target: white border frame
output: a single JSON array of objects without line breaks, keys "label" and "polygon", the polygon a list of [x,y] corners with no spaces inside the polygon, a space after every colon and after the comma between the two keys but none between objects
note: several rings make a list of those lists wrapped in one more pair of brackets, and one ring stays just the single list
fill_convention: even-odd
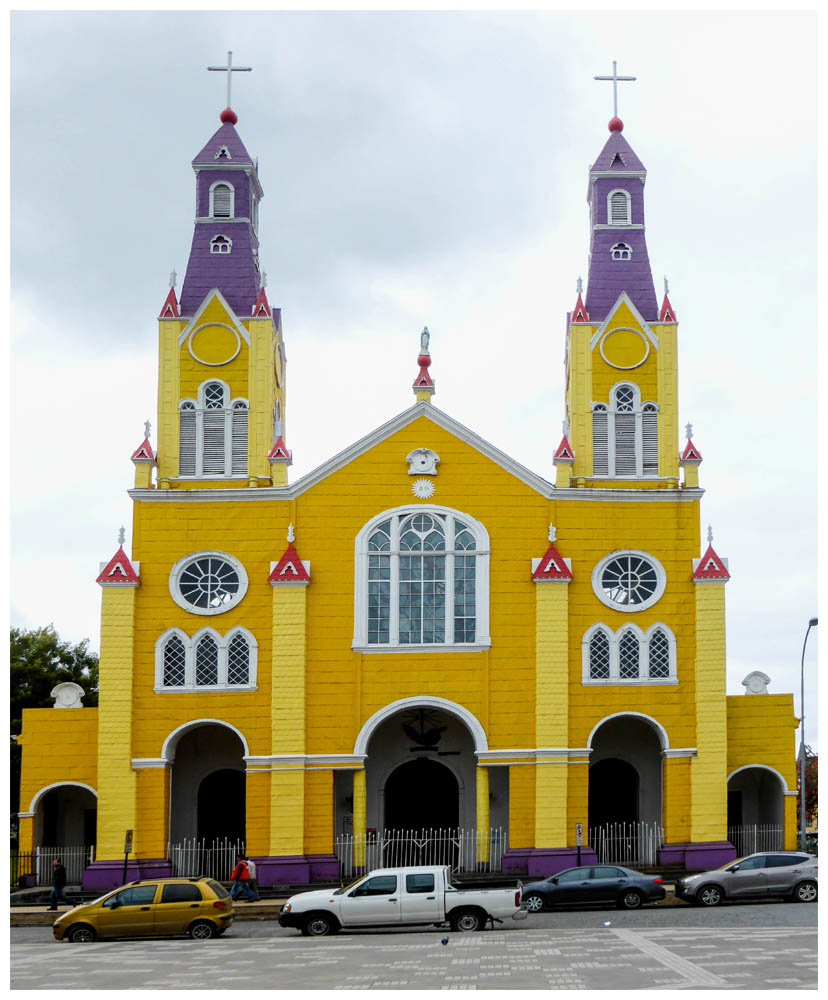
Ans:
[{"label": "white border frame", "polygon": [[[429,504],[408,504],[378,513],[363,526],[355,538],[354,583],[354,629],[352,647],[355,651],[372,654],[417,652],[467,652],[489,648],[491,644],[489,633],[489,569],[490,541],[488,533],[483,524],[470,515],[452,508]],[[463,520],[474,536],[476,544],[475,582],[476,614],[475,643],[453,643],[453,615],[446,615],[446,642],[441,644],[398,644],[398,581],[399,561],[391,558],[391,615],[388,644],[367,644],[368,587],[368,540],[376,527],[384,521],[395,518],[400,519],[415,513],[431,513],[443,518]],[[446,590],[446,605],[453,596],[453,562],[447,559]],[[392,538],[392,548],[385,554],[399,557],[399,550],[394,548]]]},{"label": "white border frame", "polygon": [[[615,370],[626,371],[632,370],[640,366],[648,359],[650,351],[650,342],[643,332],[632,327],[616,327],[605,332],[599,343],[599,352],[602,358],[607,365]],[[635,334],[641,338],[644,342],[645,350],[643,358],[639,361],[632,365],[626,366],[620,366],[608,360],[604,353],[604,345],[607,339],[617,332],[630,332]]]},{"label": "white border frame", "polygon": [[177,745],[181,738],[188,732],[199,727],[209,725],[216,725],[224,727],[232,731],[241,741],[243,748],[243,760],[249,756],[249,747],[247,741],[240,730],[226,721],[214,718],[199,718],[180,725],[169,733],[163,742],[160,757],[156,759],[170,764],[174,763]]},{"label": "white border frame", "polygon": [[[607,221],[606,224],[608,228],[629,228],[632,224],[632,197],[630,192],[626,189],[615,188],[608,193],[606,199],[607,213],[606,217]],[[617,194],[624,194],[626,201],[626,222],[617,222],[612,219],[612,197]]]},{"label": "white border frame", "polygon": [[[241,339],[238,333],[234,328],[227,324],[214,322],[210,322],[201,325],[193,329],[189,335],[187,341],[187,347],[189,352],[195,361],[205,366],[212,367],[218,367],[231,363],[238,355],[241,348]],[[236,339],[236,347],[234,352],[230,357],[223,361],[217,362],[208,362],[197,356],[193,350],[192,341],[196,334],[203,330],[213,327],[218,327],[229,330]]]},{"label": "white border frame", "polygon": [[444,710],[452,714],[465,724],[473,738],[476,754],[489,750],[486,734],[482,725],[474,715],[461,705],[443,698],[431,696],[415,696],[400,699],[385,706],[374,713],[362,726],[355,740],[353,755],[366,757],[368,744],[373,733],[385,720],[402,711],[426,707]]},{"label": "white border frame", "polygon": [[[661,686],[678,684],[677,669],[676,642],[674,634],[670,628],[662,622],[654,623],[645,631],[633,622],[623,623],[615,632],[603,622],[597,622],[587,629],[582,638],[582,684],[594,686]],[[621,678],[619,672],[619,646],[621,637],[626,630],[634,630],[639,640],[639,678]],[[668,641],[669,655],[669,675],[664,678],[651,678],[648,673],[649,665],[649,643],[654,633],[659,628],[665,633]],[[594,634],[601,629],[609,638],[610,660],[609,664],[610,676],[606,678],[594,678],[590,676],[590,642]]]},{"label": "white border frame", "polygon": [[[629,613],[637,613],[651,607],[659,601],[664,593],[667,583],[667,577],[662,565],[656,558],[649,553],[642,550],[630,549],[620,549],[609,553],[596,563],[591,575],[591,583],[594,594],[605,606],[617,611]],[[601,574],[608,563],[613,560],[625,556],[636,556],[649,560],[656,572],[657,579],[656,588],[652,596],[640,604],[635,605],[617,604],[607,598],[601,585]]]},{"label": "white border frame", "polygon": [[27,812],[19,812],[18,817],[35,816],[37,807],[42,797],[50,791],[60,787],[68,786],[81,788],[90,792],[94,795],[97,801],[98,795],[96,790],[87,784],[75,781],[65,780],[50,784],[39,789],[32,798]]},{"label": "white border frame", "polygon": [[[249,583],[246,571],[242,563],[230,554],[217,550],[204,550],[197,552],[191,553],[178,560],[172,567],[169,577],[169,591],[174,602],[181,608],[190,613],[203,616],[211,616],[224,613],[237,606],[243,599],[246,594]],[[205,609],[199,609],[187,602],[179,592],[178,587],[179,578],[184,568],[197,559],[207,557],[214,557],[223,559],[230,563],[239,575],[240,587],[234,600],[230,603],[219,608]]]}]

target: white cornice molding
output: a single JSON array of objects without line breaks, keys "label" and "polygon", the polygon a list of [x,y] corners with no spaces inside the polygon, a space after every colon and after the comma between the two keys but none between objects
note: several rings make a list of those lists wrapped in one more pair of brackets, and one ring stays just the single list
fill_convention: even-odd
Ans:
[{"label": "white cornice molding", "polygon": [[692,758],[697,756],[697,748],[669,748],[661,751],[662,758]]},{"label": "white cornice molding", "polygon": [[622,232],[632,230],[644,230],[644,225],[642,224],[631,223],[623,224],[605,224],[597,223],[592,226],[593,231],[600,230],[612,230]]},{"label": "white cornice molding", "polygon": [[325,768],[360,769],[364,766],[367,755],[363,754],[299,754],[261,755],[248,755],[243,758],[247,766],[247,770],[263,771],[282,770],[301,770],[321,767]]},{"label": "white cornice molding", "polygon": [[248,346],[250,342],[248,331],[239,321],[234,311],[218,288],[213,286],[206,295],[201,304],[187,324],[178,336],[178,344],[179,348],[183,345],[188,336],[196,329],[203,314],[214,297],[218,299],[239,334]]},{"label": "white cornice molding", "polygon": [[133,758],[130,762],[132,769],[145,769],[172,768],[172,762],[163,758]]},{"label": "white cornice molding", "polygon": [[591,183],[598,179],[611,178],[639,178],[643,183],[647,173],[646,169],[637,170],[630,169],[618,170],[600,170],[590,171],[589,176]]}]

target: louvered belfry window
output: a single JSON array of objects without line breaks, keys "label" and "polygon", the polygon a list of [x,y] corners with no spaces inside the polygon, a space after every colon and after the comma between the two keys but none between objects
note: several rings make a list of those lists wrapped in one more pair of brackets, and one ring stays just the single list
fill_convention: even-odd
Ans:
[{"label": "louvered belfry window", "polygon": [[231,206],[232,194],[230,186],[226,184],[219,184],[214,188],[212,193],[213,199],[213,217],[220,218],[231,218]]},{"label": "louvered belfry window", "polygon": [[629,195],[624,192],[618,191],[612,194],[610,201],[610,217],[609,221],[611,225],[625,225],[630,223],[629,203],[630,205]]},{"label": "louvered belfry window", "polygon": [[240,477],[247,475],[248,406],[245,400],[235,400],[228,406],[226,386],[218,382],[210,382],[202,386],[200,405],[191,400],[184,400],[179,405],[179,477],[195,476]]},{"label": "louvered belfry window", "polygon": [[653,403],[640,404],[638,389],[632,385],[622,384],[613,391],[609,407],[603,403],[594,403],[592,407],[593,442],[593,475],[626,478],[658,476],[658,407]]}]

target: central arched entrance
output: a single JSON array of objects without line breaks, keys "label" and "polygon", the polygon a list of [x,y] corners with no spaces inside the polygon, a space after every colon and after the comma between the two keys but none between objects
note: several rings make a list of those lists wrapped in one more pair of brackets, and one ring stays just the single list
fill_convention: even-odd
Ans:
[{"label": "central arched entrance", "polygon": [[460,810],[458,781],[450,769],[438,760],[419,758],[399,765],[391,774],[386,782],[384,792],[384,828],[390,831],[453,830],[458,828]]},{"label": "central arched entrance", "polygon": [[197,801],[197,839],[210,842],[224,838],[236,842],[242,842],[245,838],[246,804],[245,773],[239,769],[225,768],[209,773],[199,784]]},{"label": "central arched entrance", "polygon": [[588,811],[590,827],[602,827],[611,823],[636,823],[639,818],[638,806],[639,800],[639,774],[636,768],[627,761],[613,757],[599,761],[591,767],[589,772]]}]

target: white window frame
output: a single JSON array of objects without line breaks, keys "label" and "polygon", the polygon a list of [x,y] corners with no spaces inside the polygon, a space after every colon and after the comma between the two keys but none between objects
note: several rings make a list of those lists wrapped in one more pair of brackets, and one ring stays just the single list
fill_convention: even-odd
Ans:
[{"label": "white window frame", "polygon": [[[608,403],[593,401],[591,405],[591,414],[599,410],[607,413],[607,439],[608,471],[604,473],[596,473],[593,468],[593,476],[600,478],[618,478],[651,479],[658,478],[658,468],[653,472],[645,474],[643,470],[644,455],[643,440],[643,415],[645,407],[651,407],[656,414],[656,456],[658,456],[658,404],[650,400],[642,401],[639,387],[635,383],[624,380],[617,383],[610,389]],[[635,419],[635,474],[626,473],[622,474],[616,471],[616,436],[615,417],[620,412],[633,414]],[[633,392],[633,409],[621,411],[617,409],[616,395],[618,388],[629,387]]]},{"label": "white window frame", "polygon": [[[353,650],[365,653],[413,653],[450,651],[465,652],[490,648],[489,625],[489,567],[490,545],[488,533],[483,525],[470,515],[447,507],[423,504],[402,506],[384,511],[373,518],[360,530],[355,539],[354,624]],[[447,545],[446,554],[453,553],[454,522],[459,519],[472,534],[475,540],[475,550],[456,553],[475,556],[475,641],[471,643],[454,643],[453,586],[453,559],[446,559],[446,643],[399,644],[399,522],[417,513],[434,515],[445,520]],[[391,548],[385,554],[391,556],[390,588],[391,592],[389,642],[382,644],[367,644],[368,600],[369,539],[378,526],[389,519],[391,523]]]},{"label": "white window frame", "polygon": [[[179,607],[192,614],[203,616],[212,616],[224,613],[237,606],[245,596],[248,588],[249,582],[245,568],[240,561],[228,553],[216,550],[206,550],[190,553],[177,561],[171,569],[168,582],[170,593],[173,600]],[[186,568],[194,561],[209,557],[219,558],[229,563],[236,572],[239,578],[239,589],[231,602],[218,608],[197,608],[186,600],[180,592],[179,585],[181,576]]]},{"label": "white window frame", "polygon": [[[226,479],[247,480],[249,472],[249,462],[245,461],[246,471],[234,473],[232,467],[232,435],[233,413],[240,403],[248,412],[248,450],[250,437],[250,410],[249,401],[243,397],[230,398],[230,386],[221,379],[211,378],[206,380],[199,386],[196,400],[189,398],[180,400],[178,406],[179,412],[187,405],[195,404],[195,472],[191,474],[182,474],[179,467],[179,479]],[[205,402],[206,386],[217,383],[223,389],[223,404],[220,409],[224,416],[224,473],[204,472],[204,414],[207,409]],[[217,412],[220,408],[211,408],[211,412]],[[179,420],[179,445],[180,443],[180,418]]]},{"label": "white window frame", "polygon": [[[614,189],[608,193],[606,201],[607,209],[607,225],[613,227],[617,227],[629,226],[632,224],[631,213],[631,196],[629,191],[625,189]],[[624,222],[618,222],[612,219],[612,201],[613,195],[621,194],[625,197],[626,203],[626,218]]]},{"label": "white window frame", "polygon": [[[164,632],[155,642],[155,677],[154,692],[159,693],[184,693],[226,691],[253,691],[257,689],[257,661],[258,645],[252,633],[242,626],[234,626],[223,636],[213,628],[206,626],[195,632],[191,638],[178,627],[173,627]],[[214,685],[195,684],[196,662],[196,651],[199,641],[206,635],[210,635],[216,642],[218,649],[218,683]],[[174,634],[184,643],[185,655],[185,685],[173,686],[164,686],[164,652],[168,641]],[[243,685],[227,683],[229,645],[236,634],[242,634],[248,643],[249,655],[248,683]]]},{"label": "white window frame", "polygon": [[[611,552],[604,556],[595,566],[592,573],[591,580],[594,593],[604,605],[614,610],[626,613],[636,613],[650,608],[660,600],[666,588],[667,578],[663,567],[655,557],[648,553],[641,550],[625,549]],[[601,577],[607,564],[614,560],[626,556],[634,556],[646,559],[653,567],[657,576],[656,588],[652,595],[646,600],[637,605],[619,604],[612,601],[605,595],[601,583]]]},{"label": "white window frame", "polygon": [[625,242],[622,241],[615,244],[610,248],[611,260],[622,261],[632,260],[632,247]]},{"label": "white window frame", "polygon": [[[209,189],[209,217],[214,218],[231,220],[235,218],[235,188],[233,184],[226,180],[219,180],[214,182]],[[215,190],[220,186],[227,186],[230,190],[230,215],[217,217],[214,213]]]},{"label": "white window frame", "polygon": [[[644,631],[633,622],[625,622],[614,632],[605,622],[597,622],[588,628],[582,638],[582,685],[601,686],[613,685],[636,686],[678,685],[676,646],[675,636],[671,629],[662,622],[655,622]],[[661,630],[667,638],[669,651],[669,675],[664,678],[649,678],[649,642],[657,630]],[[639,641],[639,676],[635,678],[620,678],[620,642],[624,632],[634,632]],[[592,637],[600,630],[604,632],[609,642],[609,678],[593,678],[590,674],[590,645]]]}]

